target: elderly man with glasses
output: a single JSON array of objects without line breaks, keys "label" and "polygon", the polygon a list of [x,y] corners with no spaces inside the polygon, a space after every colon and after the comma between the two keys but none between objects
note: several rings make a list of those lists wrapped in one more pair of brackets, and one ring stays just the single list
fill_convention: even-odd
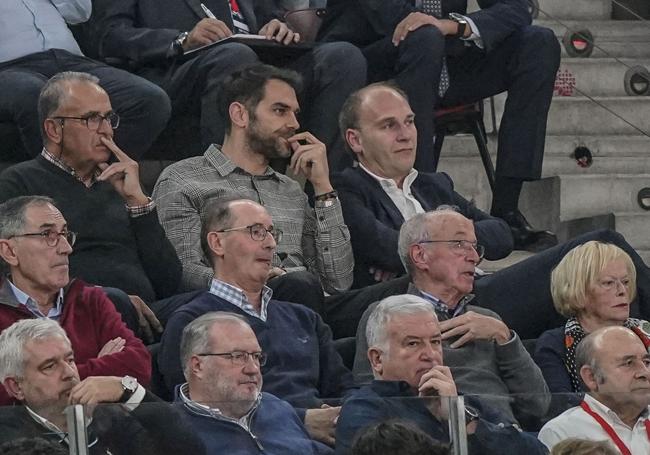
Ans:
[{"label": "elderly man with glasses", "polygon": [[[0,204],[0,257],[10,273],[0,279],[0,332],[19,320],[33,318],[47,318],[57,321],[65,331],[75,352],[75,362],[81,379],[90,376],[114,376],[127,377],[123,384],[125,392],[134,392],[138,382],[147,385],[151,375],[151,363],[149,353],[141,341],[127,328],[111,302],[101,288],[87,285],[80,280],[69,280],[69,258],[77,235],[69,230],[66,220],[50,198],[39,196],[21,196]],[[0,404],[7,404],[11,401],[5,390],[0,388]]]},{"label": "elderly man with glasses", "polygon": [[191,426],[203,441],[208,453],[228,453],[233,455],[257,453],[262,446],[265,453],[283,454],[298,453],[302,455],[333,453],[332,449],[311,439],[303,424],[290,404],[269,393],[261,391],[263,382],[261,369],[266,365],[267,355],[262,350],[252,329],[244,317],[238,314],[227,312],[210,312],[196,319],[185,327],[181,343],[181,361],[187,382],[179,388],[177,398],[188,417]]},{"label": "elderly man with glasses", "polygon": [[185,327],[196,318],[210,311],[229,311],[245,317],[255,333],[264,352],[268,353],[268,360],[262,371],[264,378],[263,390],[289,402],[294,406],[312,437],[333,445],[334,425],[339,408],[322,408],[324,399],[342,397],[352,386],[352,377],[334,346],[330,329],[314,311],[303,305],[272,299],[273,291],[265,284],[280,233],[266,209],[255,201],[229,198],[213,199],[205,208],[201,230],[201,243],[205,255],[212,263],[214,274],[210,289],[177,309],[169,319],[162,340],[158,363],[166,384],[171,389],[184,381],[180,355],[181,336]]},{"label": "elderly man with glasses", "polygon": [[[519,420],[543,416],[549,403],[550,395],[540,369],[536,366],[517,334],[513,331],[492,311],[472,305],[475,268],[481,260],[484,249],[477,242],[472,221],[461,214],[448,208],[442,207],[438,210],[414,215],[401,226],[398,242],[399,255],[411,278],[407,293],[422,297],[432,305],[439,319],[444,356],[456,382],[464,393],[488,395],[487,401],[515,423]],[[361,320],[357,334],[357,350],[355,358],[355,374],[360,382],[371,381],[372,373],[367,354],[366,324],[377,303],[368,307]]]},{"label": "elderly man with glasses", "polygon": [[149,323],[154,329],[163,330],[146,304],[174,294],[181,278],[181,264],[158,219],[155,204],[144,194],[140,184],[138,164],[116,145],[113,139],[116,128],[121,127],[119,115],[113,109],[108,94],[100,87],[98,78],[85,73],[65,72],[56,75],[45,84],[39,98],[39,113],[44,146],[41,155],[33,160],[16,165],[4,171],[0,178],[0,202],[20,195],[47,195],[54,199],[67,219],[72,229],[78,232],[78,247],[70,256],[70,273],[93,284],[118,288],[131,296],[131,300],[123,293],[124,306],[133,313],[132,302],[138,314],[126,323],[135,330],[142,326],[145,340],[151,338]]}]

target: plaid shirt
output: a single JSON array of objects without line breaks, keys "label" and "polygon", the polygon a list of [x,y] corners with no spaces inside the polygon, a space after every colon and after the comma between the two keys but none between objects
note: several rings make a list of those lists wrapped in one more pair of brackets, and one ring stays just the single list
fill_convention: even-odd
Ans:
[{"label": "plaid shirt", "polygon": [[421,290],[418,290],[421,296],[432,304],[440,320],[447,320],[465,313],[466,311],[466,307],[474,297],[474,295],[470,294],[463,296],[456,306],[455,308],[450,308],[442,301],[433,295]]},{"label": "plaid shirt", "polygon": [[272,297],[273,291],[268,286],[264,286],[262,292],[261,305],[259,314],[248,300],[246,294],[239,288],[217,279],[213,279],[209,291],[212,294],[223,299],[232,304],[238,307],[250,315],[266,322],[268,305]]},{"label": "plaid shirt", "polygon": [[[306,195],[298,182],[268,167],[263,175],[252,175],[235,166],[215,145],[211,145],[203,156],[189,158],[171,165],[164,170],[157,181],[153,194],[158,207],[159,218],[183,265],[183,289],[207,288],[213,276],[212,267],[204,256],[200,246],[201,216],[203,209],[211,199],[229,196],[239,196],[258,202],[267,209],[273,220],[274,226],[283,230],[282,240],[278,245],[273,260],[273,266],[281,266],[288,272],[308,269],[319,276],[325,290],[331,293],[347,290],[352,284],[354,264],[348,229],[344,222],[340,204],[337,198],[328,208],[317,203],[315,210],[309,206]],[[286,254],[284,261],[280,260],[278,253]]]}]

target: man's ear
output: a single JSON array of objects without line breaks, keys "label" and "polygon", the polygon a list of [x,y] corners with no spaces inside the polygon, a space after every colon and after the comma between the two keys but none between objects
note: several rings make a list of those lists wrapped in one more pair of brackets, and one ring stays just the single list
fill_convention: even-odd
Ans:
[{"label": "man's ear", "polygon": [[223,240],[219,233],[212,231],[207,234],[207,242],[210,249],[215,256],[220,257],[224,256]]},{"label": "man's ear", "polygon": [[410,246],[408,252],[412,263],[415,268],[422,270],[428,269],[427,259],[428,259],[427,255],[429,254],[426,249],[420,245],[416,244]]},{"label": "man's ear", "polygon": [[11,266],[18,266],[18,259],[14,249],[10,244],[9,240],[4,239],[0,239],[0,256],[5,262]]},{"label": "man's ear", "polygon": [[246,128],[249,123],[249,114],[247,109],[242,103],[236,102],[232,102],[229,107],[229,115],[231,123],[235,126],[242,128]]},{"label": "man's ear", "polygon": [[357,155],[361,155],[363,152],[363,148],[362,141],[360,135],[359,130],[352,128],[348,128],[345,132],[345,139],[348,145],[353,152]]},{"label": "man's ear", "polygon": [[367,355],[372,369],[375,374],[380,377],[383,373],[383,360],[384,352],[377,348],[373,347],[368,349]]},{"label": "man's ear", "polygon": [[49,118],[44,120],[44,129],[48,140],[56,144],[60,144],[63,139],[63,131],[64,125],[58,120]]},{"label": "man's ear", "polygon": [[6,390],[10,395],[20,401],[24,401],[24,394],[21,387],[20,383],[16,379],[12,377],[7,377],[3,383]]},{"label": "man's ear", "polygon": [[598,391],[598,382],[593,370],[590,365],[583,365],[579,372],[580,376],[587,387],[588,391]]},{"label": "man's ear", "polygon": [[189,360],[190,364],[190,372],[195,376],[201,378],[202,376],[203,366],[200,357],[196,355],[192,355]]}]

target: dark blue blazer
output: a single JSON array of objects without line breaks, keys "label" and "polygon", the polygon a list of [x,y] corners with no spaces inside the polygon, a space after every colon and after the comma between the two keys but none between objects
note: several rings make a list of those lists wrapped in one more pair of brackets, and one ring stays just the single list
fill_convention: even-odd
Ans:
[{"label": "dark blue blazer", "polygon": [[[359,46],[365,46],[392,34],[396,26],[409,14],[418,10],[414,0],[328,0],[326,16],[319,32],[319,39],[325,41],[348,41]],[[512,33],[531,23],[532,19],[526,0],[477,0],[481,9],[468,15],[480,31],[486,52],[488,52]],[[447,17],[450,12],[465,14],[467,9],[467,0],[442,0],[442,16]]]},{"label": "dark blue blazer", "polygon": [[[404,220],[398,209],[374,178],[358,167],[353,167],[333,176],[333,184],[339,193],[344,217],[350,233],[355,262],[353,287],[361,287],[376,283],[368,270],[373,267],[400,275],[405,273],[397,252],[399,230]],[[411,187],[412,193],[426,211],[433,210],[442,204],[458,206],[463,215],[473,220],[478,242],[486,247],[486,259],[495,260],[507,256],[513,250],[513,240],[509,227],[503,220],[493,217],[478,209],[454,190],[452,179],[446,173],[420,173]]]}]

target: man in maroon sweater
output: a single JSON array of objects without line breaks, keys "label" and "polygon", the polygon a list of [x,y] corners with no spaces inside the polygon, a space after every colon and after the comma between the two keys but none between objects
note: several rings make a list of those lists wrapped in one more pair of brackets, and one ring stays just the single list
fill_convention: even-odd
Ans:
[{"label": "man in maroon sweater", "polygon": [[[144,345],[123,323],[119,314],[101,288],[87,285],[79,280],[69,280],[68,258],[75,240],[75,234],[68,230],[65,220],[50,198],[39,196],[24,196],[12,199],[0,205],[0,257],[8,268],[8,275],[0,279],[0,330],[4,330],[17,320],[37,317],[55,319],[66,331],[75,352],[75,359],[81,379],[90,376],[133,376],[142,384],[148,384],[151,376],[150,356]],[[10,399],[5,390],[0,389],[0,405],[9,403]]]}]

